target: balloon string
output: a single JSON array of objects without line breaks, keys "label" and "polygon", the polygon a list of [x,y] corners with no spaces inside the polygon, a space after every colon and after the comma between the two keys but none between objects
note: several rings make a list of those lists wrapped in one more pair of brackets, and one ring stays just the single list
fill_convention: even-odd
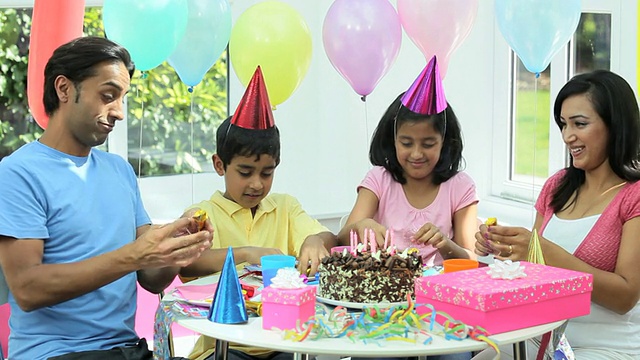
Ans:
[{"label": "balloon string", "polygon": [[[190,95],[191,99],[189,119],[190,125],[190,154],[193,159],[191,160],[195,162],[196,157],[194,153],[194,123],[193,119],[194,115],[193,114],[195,105],[195,101],[193,91],[193,87],[190,87]],[[194,183],[195,171],[195,165],[193,162],[191,165],[191,203],[193,204],[195,201],[195,187]]]},{"label": "balloon string", "polygon": [[[532,176],[532,184],[531,188],[532,192],[532,200],[535,201],[535,186],[536,170],[537,136],[538,103],[538,81],[540,74],[536,72],[534,83],[534,114],[533,145],[533,153]],[[531,224],[533,224],[535,220],[535,212],[532,206],[531,217]]]},{"label": "balloon string", "polygon": [[[142,175],[141,172],[141,168],[143,152],[142,148],[143,144],[143,130],[144,108],[144,98],[140,96],[140,88],[138,85],[136,88],[136,97],[141,99],[141,106],[142,110],[140,119],[139,136],[139,147],[138,176],[139,183]],[[143,71],[143,79],[147,76]]]},{"label": "balloon string", "polygon": [[367,154],[369,150],[368,151],[369,145],[368,147],[369,142],[369,138],[368,115],[368,111],[367,107],[366,96],[362,96],[362,100],[364,103],[364,109],[365,129],[366,134],[365,141],[365,154]]}]

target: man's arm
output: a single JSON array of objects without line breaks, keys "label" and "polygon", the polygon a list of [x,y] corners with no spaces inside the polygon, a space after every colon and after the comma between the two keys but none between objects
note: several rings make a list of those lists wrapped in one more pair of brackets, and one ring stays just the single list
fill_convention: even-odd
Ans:
[{"label": "man's arm", "polygon": [[211,234],[205,231],[185,236],[173,237],[176,231],[187,226],[189,219],[179,219],[173,223],[163,226],[153,226],[135,241],[113,251],[91,258],[77,262],[60,264],[43,264],[44,241],[40,239],[17,239],[4,236],[0,238],[0,260],[9,288],[20,307],[25,311],[32,311],[39,308],[53,305],[86,294],[114,281],[131,272],[146,269],[190,265],[211,243]]}]

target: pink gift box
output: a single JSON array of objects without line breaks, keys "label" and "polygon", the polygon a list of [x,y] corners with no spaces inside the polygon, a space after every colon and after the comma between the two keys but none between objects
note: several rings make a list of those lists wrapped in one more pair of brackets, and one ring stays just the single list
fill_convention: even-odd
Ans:
[{"label": "pink gift box", "polygon": [[[490,278],[487,267],[420,278],[415,281],[416,303],[433,305],[436,311],[443,311],[455,319],[471,326],[481,326],[492,334],[496,334],[589,314],[591,294],[593,287],[591,274],[524,262],[520,262],[524,267],[525,277],[511,280]],[[417,312],[425,313],[429,310],[421,305]]]},{"label": "pink gift box", "polygon": [[277,288],[270,286],[264,289],[261,294],[262,306],[263,328],[268,329],[276,328],[282,330],[295,328],[299,320],[300,324],[309,320],[315,313],[316,286],[306,286],[302,288],[289,289]]}]

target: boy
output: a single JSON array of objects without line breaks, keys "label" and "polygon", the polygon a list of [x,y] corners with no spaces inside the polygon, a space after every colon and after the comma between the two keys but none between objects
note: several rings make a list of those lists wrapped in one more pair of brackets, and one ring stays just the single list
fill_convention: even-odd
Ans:
[{"label": "boy", "polygon": [[[182,276],[200,276],[219,271],[228,246],[234,247],[234,258],[237,265],[243,262],[259,264],[261,255],[282,253],[296,255],[299,261],[299,270],[303,273],[315,274],[320,261],[336,243],[336,237],[317,221],[304,212],[300,204],[294,197],[284,194],[269,194],[273,180],[274,172],[280,160],[280,148],[279,131],[275,125],[261,71],[258,67],[234,115],[223,122],[217,130],[217,152],[212,158],[215,171],[225,179],[225,192],[216,191],[210,199],[196,204],[182,216],[190,217],[198,209],[204,209],[210,218],[214,233],[213,246],[214,250],[203,253],[200,259],[180,271]],[[242,351],[232,345],[229,351],[229,359],[246,359],[254,357],[268,359],[288,357],[292,359],[292,354],[276,353],[269,350],[243,347]],[[213,353],[214,339],[201,336],[189,358],[203,359]]]}]

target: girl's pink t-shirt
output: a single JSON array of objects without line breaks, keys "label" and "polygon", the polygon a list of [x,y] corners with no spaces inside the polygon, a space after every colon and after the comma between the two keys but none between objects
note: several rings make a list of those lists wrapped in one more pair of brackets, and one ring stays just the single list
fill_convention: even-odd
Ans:
[{"label": "girl's pink t-shirt", "polygon": [[445,182],[441,184],[436,197],[432,203],[423,209],[417,209],[410,205],[406,197],[401,184],[394,180],[391,174],[384,167],[376,166],[369,171],[358,188],[367,188],[377,196],[379,201],[377,214],[374,216],[374,220],[385,226],[391,231],[396,247],[400,250],[413,247],[419,249],[426,266],[442,265],[443,258],[433,246],[427,246],[411,242],[411,236],[425,224],[430,222],[437,226],[443,233],[453,240],[453,217],[455,212],[478,201],[474,182],[466,173],[460,172]]}]

